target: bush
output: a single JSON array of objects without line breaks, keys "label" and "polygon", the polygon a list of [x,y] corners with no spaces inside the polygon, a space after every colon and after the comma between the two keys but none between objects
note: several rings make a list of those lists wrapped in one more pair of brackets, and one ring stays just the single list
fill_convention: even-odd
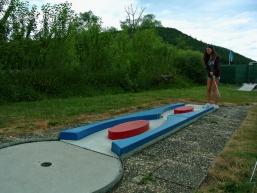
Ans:
[{"label": "bush", "polygon": [[[117,33],[104,32],[102,33],[98,30],[94,30],[84,31],[75,35],[60,39],[20,41],[11,42],[3,44],[8,50],[5,56],[1,55],[0,62],[2,61],[2,69],[0,80],[0,100],[5,101],[28,101],[37,100],[47,97],[63,97],[83,95],[90,96],[97,94],[109,92],[138,91],[161,87],[168,85],[175,87],[186,86],[195,83],[202,83],[205,79],[205,74],[201,59],[201,53],[192,51],[178,49],[163,42],[156,33],[154,29],[144,29],[136,31],[131,36],[125,31]],[[172,75],[172,80],[168,81],[162,81],[162,76],[168,74]],[[20,53],[28,52],[29,58],[17,53],[17,46]],[[19,55],[19,60],[15,60],[15,56],[12,53]]]},{"label": "bush", "polygon": [[175,58],[176,68],[177,68],[179,73],[196,83],[203,83],[206,79],[206,74],[205,69],[203,66],[202,57],[201,53],[187,50],[188,51],[179,50],[175,56]]}]

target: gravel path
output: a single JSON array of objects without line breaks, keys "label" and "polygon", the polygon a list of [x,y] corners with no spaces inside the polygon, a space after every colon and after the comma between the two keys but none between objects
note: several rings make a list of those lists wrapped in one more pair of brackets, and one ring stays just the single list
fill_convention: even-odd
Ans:
[{"label": "gravel path", "polygon": [[[124,175],[122,179],[110,193],[174,193],[187,193],[194,192],[206,177],[208,168],[210,167],[214,159],[223,148],[228,140],[244,119],[250,106],[236,106],[230,107],[226,106],[222,106],[219,110],[204,117],[174,134],[150,146],[128,158],[123,161],[124,169]],[[57,140],[58,138],[58,131],[54,131],[50,129],[43,135],[38,135],[18,137],[12,137],[4,138],[0,136],[0,148],[15,144],[34,141]]]},{"label": "gravel path", "polygon": [[124,175],[121,181],[110,193],[186,193],[195,192],[205,178],[207,174],[208,169],[211,165],[214,159],[224,147],[226,143],[234,132],[240,126],[241,122],[245,119],[249,106],[242,106],[226,107],[222,106],[219,110],[204,117],[167,138],[154,144],[125,160],[124,161]]}]

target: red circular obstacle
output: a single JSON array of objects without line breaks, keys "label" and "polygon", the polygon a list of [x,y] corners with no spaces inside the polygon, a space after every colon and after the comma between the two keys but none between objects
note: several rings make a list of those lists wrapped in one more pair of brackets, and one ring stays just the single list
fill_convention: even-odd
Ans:
[{"label": "red circular obstacle", "polygon": [[108,130],[108,138],[113,140],[118,139],[122,139],[138,135],[148,130],[149,128],[149,121],[143,120],[139,120],[135,121],[132,121],[120,124],[113,127]]},{"label": "red circular obstacle", "polygon": [[184,107],[179,107],[174,110],[174,114],[180,114],[184,113],[191,112],[193,111],[193,107],[191,106],[182,106]]}]

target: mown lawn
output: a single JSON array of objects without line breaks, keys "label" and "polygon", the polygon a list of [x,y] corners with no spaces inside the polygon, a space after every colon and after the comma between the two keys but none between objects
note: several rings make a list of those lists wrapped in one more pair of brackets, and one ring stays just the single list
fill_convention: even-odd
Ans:
[{"label": "mown lawn", "polygon": [[[157,90],[135,93],[120,94],[91,97],[82,97],[62,99],[54,99],[32,102],[25,102],[0,105],[0,135],[9,135],[22,134],[30,132],[38,131],[53,127],[65,127],[76,124],[81,124],[90,121],[107,118],[113,116],[124,113],[135,111],[139,109],[151,107],[172,102],[185,101],[189,101],[205,103],[205,95],[206,89],[204,85],[196,87],[181,89],[173,89]],[[238,104],[251,104],[257,102],[257,92],[242,92],[235,90],[239,87],[227,85],[221,85],[220,90],[222,96],[221,99],[221,103]]]}]

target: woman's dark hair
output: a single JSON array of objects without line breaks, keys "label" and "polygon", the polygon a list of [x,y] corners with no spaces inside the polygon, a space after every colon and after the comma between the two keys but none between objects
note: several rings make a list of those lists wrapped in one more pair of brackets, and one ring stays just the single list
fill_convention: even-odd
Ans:
[{"label": "woman's dark hair", "polygon": [[[210,57],[215,58],[216,58],[217,54],[213,46],[211,45],[207,45],[207,46],[204,51],[204,57],[203,58],[205,63],[207,63],[209,61]],[[207,54],[207,53],[206,49],[208,48],[212,49],[212,51],[211,55]]]}]

